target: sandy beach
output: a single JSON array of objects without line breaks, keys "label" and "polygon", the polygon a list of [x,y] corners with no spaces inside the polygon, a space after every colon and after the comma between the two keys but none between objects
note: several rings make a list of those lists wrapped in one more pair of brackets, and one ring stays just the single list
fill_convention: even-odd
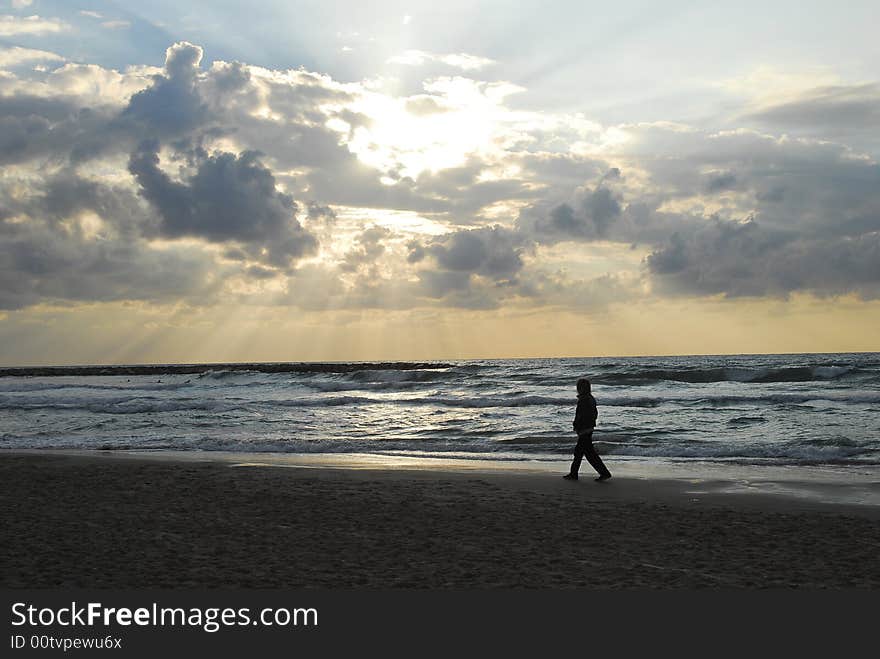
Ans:
[{"label": "sandy beach", "polygon": [[132,455],[122,452],[41,453],[32,451],[0,453],[0,506],[5,537],[2,564],[2,587],[93,588],[336,588],[351,589],[598,588],[880,588],[880,507],[762,492],[749,494],[725,481],[636,478],[619,475],[608,483],[564,482],[553,472],[480,468],[384,468],[362,463],[356,468],[338,468],[304,460],[272,465],[253,461]]}]

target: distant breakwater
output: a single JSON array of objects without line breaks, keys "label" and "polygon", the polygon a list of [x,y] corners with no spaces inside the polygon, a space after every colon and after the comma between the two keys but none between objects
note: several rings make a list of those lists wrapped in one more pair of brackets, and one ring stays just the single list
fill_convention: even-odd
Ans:
[{"label": "distant breakwater", "polygon": [[452,364],[433,362],[368,362],[346,363],[317,363],[301,362],[299,363],[225,363],[203,364],[137,365],[44,366],[40,367],[14,367],[0,368],[0,377],[8,377],[101,376],[150,375],[173,374],[198,374],[227,371],[273,373],[345,373],[370,370],[411,370],[453,368]]}]

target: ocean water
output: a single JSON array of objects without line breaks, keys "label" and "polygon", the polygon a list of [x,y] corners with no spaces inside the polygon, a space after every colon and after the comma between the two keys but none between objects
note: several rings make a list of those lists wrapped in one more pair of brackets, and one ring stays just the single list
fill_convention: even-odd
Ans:
[{"label": "ocean water", "polygon": [[570,453],[575,437],[570,429],[576,403],[575,382],[580,377],[591,378],[600,416],[593,440],[600,453],[617,460],[698,461],[785,465],[880,465],[880,353],[852,354],[762,355],[508,360],[477,360],[414,364],[245,365],[100,369],[2,369],[0,376],[0,448],[85,448],[314,453],[358,453],[475,459],[556,460]]}]

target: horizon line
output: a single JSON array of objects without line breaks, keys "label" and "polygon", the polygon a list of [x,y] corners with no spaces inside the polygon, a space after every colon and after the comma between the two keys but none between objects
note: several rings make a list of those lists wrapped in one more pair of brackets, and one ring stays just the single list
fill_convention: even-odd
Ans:
[{"label": "horizon line", "polygon": [[277,365],[296,364],[312,365],[329,364],[399,364],[488,361],[570,360],[621,359],[687,357],[726,357],[820,355],[861,355],[880,354],[880,350],[859,351],[785,352],[705,353],[628,354],[580,356],[489,357],[403,359],[352,359],[330,360],[294,360],[264,361],[260,360],[240,361],[151,362],[126,363],[122,362],[111,363],[27,364],[0,364],[0,369],[11,369],[20,370],[46,368],[89,368],[100,367],[113,368],[136,367],[189,366]]}]

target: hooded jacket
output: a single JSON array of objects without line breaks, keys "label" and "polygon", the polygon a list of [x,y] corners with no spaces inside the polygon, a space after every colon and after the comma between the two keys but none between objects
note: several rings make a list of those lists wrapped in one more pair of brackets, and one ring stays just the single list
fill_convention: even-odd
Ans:
[{"label": "hooded jacket", "polygon": [[595,427],[598,414],[596,402],[592,394],[579,395],[573,426],[578,435],[592,431]]}]

